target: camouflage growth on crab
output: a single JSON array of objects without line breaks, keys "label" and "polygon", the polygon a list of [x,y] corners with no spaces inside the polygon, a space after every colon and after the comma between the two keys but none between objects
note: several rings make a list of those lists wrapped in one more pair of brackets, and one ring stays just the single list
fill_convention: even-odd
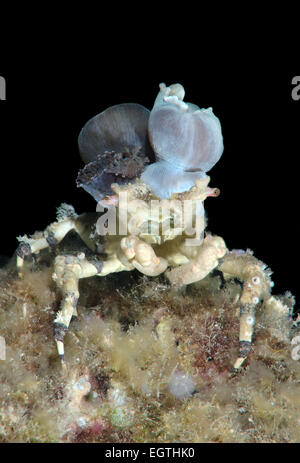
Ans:
[{"label": "camouflage growth on crab", "polygon": [[54,321],[54,334],[60,358],[64,364],[64,338],[72,317],[76,316],[80,279],[136,269],[144,275],[154,277],[163,273],[173,285],[178,287],[202,280],[213,270],[221,271],[225,279],[229,276],[238,278],[243,284],[240,299],[240,351],[233,368],[238,369],[250,352],[255,319],[255,311],[260,302],[270,297],[272,284],[269,269],[249,252],[229,252],[223,238],[206,233],[206,221],[203,203],[208,196],[218,196],[220,190],[208,187],[209,178],[206,174],[221,157],[223,150],[223,141],[220,122],[210,109],[200,109],[196,105],[184,102],[184,89],[179,83],[167,87],[161,83],[159,93],[151,112],[139,105],[131,104],[116,105],[99,114],[86,124],[79,136],[79,149],[86,166],[79,174],[77,184],[91,194],[99,202],[96,212],[77,215],[71,206],[62,205],[58,212],[58,220],[47,227],[40,238],[21,238],[17,253],[17,267],[21,276],[25,257],[38,252],[42,249],[55,246],[72,230],[78,233],[86,247],[82,250],[75,249],[70,253],[57,256],[54,263],[53,278],[63,297],[60,309]]}]

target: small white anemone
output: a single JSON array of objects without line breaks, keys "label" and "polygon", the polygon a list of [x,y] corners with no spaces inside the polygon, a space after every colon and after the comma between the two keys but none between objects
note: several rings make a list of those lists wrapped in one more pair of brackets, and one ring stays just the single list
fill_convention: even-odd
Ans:
[{"label": "small white anemone", "polygon": [[179,371],[174,371],[171,375],[169,379],[168,386],[170,393],[176,398],[182,400],[192,395],[195,390],[195,384],[191,376],[185,372]]}]

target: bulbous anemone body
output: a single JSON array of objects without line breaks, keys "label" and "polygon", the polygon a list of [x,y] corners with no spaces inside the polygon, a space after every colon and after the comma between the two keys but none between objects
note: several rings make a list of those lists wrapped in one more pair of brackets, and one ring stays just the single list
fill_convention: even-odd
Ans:
[{"label": "bulbous anemone body", "polygon": [[163,104],[158,108],[153,110],[150,116],[148,129],[150,141],[158,159],[165,160],[180,169],[187,171],[201,171],[206,172],[211,169],[220,158],[223,151],[223,144],[219,120],[215,117],[210,109],[206,110],[200,110],[199,108],[195,111],[194,106],[180,107],[175,104]]},{"label": "bulbous anemone body", "polygon": [[147,166],[141,177],[144,182],[148,185],[156,196],[162,199],[168,199],[174,193],[181,193],[190,189],[199,178],[203,178],[207,175],[202,171],[194,172],[187,172],[173,165],[169,162],[162,160]]},{"label": "bulbous anemone body", "polygon": [[78,139],[79,150],[82,158],[86,165],[79,173],[77,180],[77,186],[82,187],[98,201],[107,195],[113,194],[110,187],[111,183],[125,184],[140,176],[145,166],[150,160],[154,160],[154,155],[148,140],[147,130],[150,111],[141,105],[128,103],[111,106],[88,121],[80,132]]},{"label": "bulbous anemone body", "polygon": [[150,111],[141,105],[133,103],[125,103],[112,106],[108,108],[88,121],[82,129],[79,135],[78,140],[79,149],[81,157],[86,164],[91,161],[93,161],[100,155],[107,151],[119,153],[124,151],[125,147],[129,151],[135,151],[139,148],[147,155],[152,152],[147,136],[147,130]]},{"label": "bulbous anemone body", "polygon": [[149,139],[155,153],[158,162],[147,167],[141,178],[152,188],[154,194],[165,199],[175,192],[182,192],[192,187],[195,181],[205,175],[216,163],[220,158],[223,152],[223,138],[219,119],[213,114],[212,109],[202,109],[191,103],[184,103],[184,88],[179,84],[174,84],[168,87],[161,83],[160,90],[150,115],[148,126]]}]

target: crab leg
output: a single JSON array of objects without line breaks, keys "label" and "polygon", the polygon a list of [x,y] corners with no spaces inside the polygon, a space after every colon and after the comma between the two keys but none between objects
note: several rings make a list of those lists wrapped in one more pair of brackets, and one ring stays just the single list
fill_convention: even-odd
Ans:
[{"label": "crab leg", "polygon": [[240,328],[239,341],[240,347],[239,356],[236,360],[234,364],[234,369],[238,370],[242,365],[245,359],[247,358],[251,351],[252,340],[254,323],[255,323],[255,304],[252,304],[248,306],[242,306],[241,304],[240,311]]},{"label": "crab leg", "polygon": [[30,255],[39,251],[49,246],[48,242],[45,238],[35,239],[23,237],[22,238],[16,251],[16,264],[18,275],[21,279],[23,275],[24,260],[26,255]]},{"label": "crab leg", "polygon": [[253,332],[255,320],[255,311],[258,304],[262,299],[269,297],[272,283],[270,277],[270,270],[266,268],[265,264],[257,259],[251,254],[247,252],[239,255],[232,251],[224,256],[217,268],[225,274],[228,274],[238,278],[243,282],[243,288],[240,300],[240,331],[239,338],[240,350],[239,355],[234,364],[234,369],[239,369],[250,353],[251,349]]},{"label": "crab leg", "polygon": [[[75,219],[77,217],[72,206],[66,206],[69,208],[66,212],[63,208],[67,205],[62,205],[58,210],[58,216],[65,213],[64,217],[48,226],[43,233],[43,236],[39,238],[29,238],[26,236],[18,238],[20,243],[16,251],[17,258],[16,259],[16,264],[19,277],[23,277],[23,269],[25,256],[37,253],[43,249],[57,245],[66,235],[70,230],[76,228]],[[68,213],[71,215],[68,217]]]},{"label": "crab leg", "polygon": [[57,346],[58,353],[63,365],[64,363],[64,345],[63,341],[72,317],[77,315],[77,311],[76,309],[79,296],[78,283],[80,278],[86,278],[100,273],[103,266],[103,262],[95,259],[91,262],[86,259],[83,253],[76,256],[69,255],[65,256],[59,256],[55,259],[53,279],[61,290],[63,298],[60,309],[54,321],[54,336]]}]

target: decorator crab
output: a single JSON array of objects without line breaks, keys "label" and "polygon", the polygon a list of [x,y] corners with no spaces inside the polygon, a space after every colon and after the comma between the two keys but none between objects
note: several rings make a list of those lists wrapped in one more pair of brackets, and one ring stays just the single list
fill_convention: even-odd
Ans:
[{"label": "decorator crab", "polygon": [[193,104],[184,102],[184,89],[179,83],[168,86],[161,84],[152,112],[137,104],[122,104],[110,107],[86,123],[79,136],[79,148],[85,167],[78,173],[77,184],[92,195],[97,202],[96,212],[77,215],[73,207],[63,204],[58,208],[57,221],[48,226],[43,233],[30,238],[26,236],[18,238],[20,242],[16,252],[18,273],[21,277],[25,257],[48,247],[56,246],[70,230],[75,230],[84,242],[86,249],[56,256],[52,277],[63,296],[61,306],[54,321],[54,334],[59,356],[64,363],[64,338],[72,317],[77,314],[76,307],[79,296],[78,283],[80,279],[96,275],[101,277],[111,273],[136,269],[145,275],[154,277],[163,273],[173,285],[181,286],[196,282],[204,278],[215,269],[227,276],[237,277],[242,283],[242,290],[239,302],[240,308],[240,350],[234,365],[238,370],[250,352],[256,308],[260,301],[270,297],[271,287],[270,270],[249,251],[229,251],[222,238],[205,232],[206,223],[203,203],[208,196],[218,196],[219,189],[207,187],[210,179],[206,174],[220,158],[223,152],[223,140],[220,122],[210,109],[201,109]]}]

